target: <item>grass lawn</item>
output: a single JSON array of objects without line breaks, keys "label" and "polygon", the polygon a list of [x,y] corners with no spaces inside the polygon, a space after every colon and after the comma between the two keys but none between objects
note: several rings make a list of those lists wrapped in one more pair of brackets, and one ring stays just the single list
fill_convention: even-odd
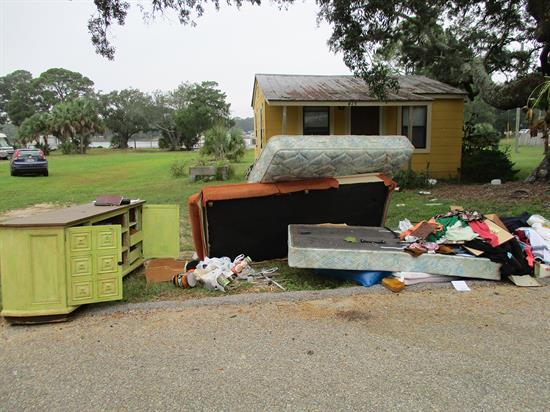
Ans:
[{"label": "grass lawn", "polygon": [[514,151],[514,139],[502,139],[500,146],[501,149],[509,148],[511,158],[515,165],[515,168],[520,170],[517,175],[518,179],[524,179],[539,165],[543,158],[543,147],[527,146],[520,146],[517,153]]},{"label": "grass lawn", "polygon": [[[187,178],[172,178],[169,167],[175,162],[182,162],[188,166],[198,158],[197,152],[175,152],[93,149],[86,155],[70,155],[52,154],[49,158],[50,177],[10,177],[8,161],[0,162],[0,212],[41,203],[54,203],[65,204],[91,202],[99,194],[120,194],[127,197],[145,199],[150,203],[177,203],[181,206],[183,250],[192,250],[187,213],[187,197],[205,185],[221,182],[202,182],[190,183]],[[406,217],[414,222],[447,211],[449,205],[459,204],[467,208],[474,208],[486,213],[509,215],[519,214],[525,210],[535,213],[548,214],[548,204],[545,198],[514,200],[484,197],[477,194],[487,186],[437,185],[428,196],[418,194],[415,190],[393,193],[388,214],[387,226],[396,227],[399,220]],[[146,285],[143,273],[139,272],[126,277],[124,284],[125,301],[137,301],[211,295],[216,294],[199,289],[185,290],[175,288],[170,284]],[[321,278],[309,272],[290,268],[283,262],[275,262],[281,268],[277,280],[290,290],[299,290],[332,288],[349,284]],[[521,176],[525,177],[542,159],[541,149],[522,147],[518,156],[512,152],[513,159],[521,170]],[[254,159],[254,151],[248,151],[243,161],[234,165],[235,177],[227,183],[243,182],[245,171]],[[278,290],[270,287],[260,287],[256,285],[244,284],[230,293],[247,292],[251,290]]]}]

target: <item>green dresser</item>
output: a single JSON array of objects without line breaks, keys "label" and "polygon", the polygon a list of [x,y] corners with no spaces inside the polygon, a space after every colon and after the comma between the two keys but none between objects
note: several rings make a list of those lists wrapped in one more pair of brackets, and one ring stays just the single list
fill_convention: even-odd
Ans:
[{"label": "green dresser", "polygon": [[129,205],[117,206],[98,206],[87,204],[0,222],[0,269],[2,292],[2,315],[12,322],[25,323],[61,320],[81,305],[123,299],[122,278],[137,268],[148,258],[167,257],[177,258],[180,252],[179,217],[179,205],[148,205],[142,200]]}]

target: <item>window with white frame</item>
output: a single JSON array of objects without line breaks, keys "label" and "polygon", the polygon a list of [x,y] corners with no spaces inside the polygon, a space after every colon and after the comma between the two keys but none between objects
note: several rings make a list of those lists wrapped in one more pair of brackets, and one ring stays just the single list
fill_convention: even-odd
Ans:
[{"label": "window with white frame", "polygon": [[409,138],[413,145],[417,149],[427,149],[427,106],[404,106],[402,109],[402,129],[401,133]]},{"label": "window with white frame", "polygon": [[303,107],[303,135],[330,135],[330,114],[329,107]]}]

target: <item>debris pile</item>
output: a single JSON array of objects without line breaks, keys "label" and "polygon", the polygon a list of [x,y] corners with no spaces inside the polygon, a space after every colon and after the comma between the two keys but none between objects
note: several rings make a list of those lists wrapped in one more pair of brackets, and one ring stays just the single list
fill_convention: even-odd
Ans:
[{"label": "debris pile", "polygon": [[[500,218],[495,214],[484,215],[477,211],[465,211],[459,208],[413,225],[406,219],[399,222],[400,238],[409,245],[403,250],[415,257],[426,253],[440,253],[471,257],[483,257],[500,264],[500,274],[519,286],[541,286],[532,276],[540,278],[550,276],[550,221],[539,215],[531,215],[526,212],[520,216]],[[393,274],[394,278],[406,285],[420,282],[449,281],[449,277],[432,275],[425,273],[414,273],[400,272]],[[383,285],[394,291],[389,282],[384,279]],[[470,290],[460,289],[453,283],[457,290]],[[475,278],[475,272],[470,276]]]},{"label": "debris pile", "polygon": [[322,227],[318,225],[291,225],[289,231],[289,266],[301,268],[314,268],[318,274],[342,277],[355,281],[365,286],[380,282],[395,293],[401,291],[408,285],[427,282],[452,282],[456,290],[467,291],[468,287],[461,279],[465,278],[495,280],[507,279],[519,286],[539,286],[537,279],[550,275],[550,222],[542,216],[525,213],[520,216],[498,218],[494,213],[485,215],[478,211],[468,211],[458,206],[453,206],[450,211],[413,224],[407,219],[400,220],[398,231],[379,227],[357,227],[342,225],[338,227]]},{"label": "debris pile", "polygon": [[287,290],[280,284],[271,278],[277,274],[278,268],[274,267],[270,268],[257,270],[250,266],[252,260],[247,256],[241,254],[232,261],[229,257],[213,258],[206,257],[203,261],[190,261],[185,266],[185,271],[177,274],[173,277],[172,281],[175,286],[186,289],[199,285],[209,290],[225,292],[229,289],[235,288],[239,286],[239,281],[251,283],[264,283],[268,285],[274,285],[283,291]]}]

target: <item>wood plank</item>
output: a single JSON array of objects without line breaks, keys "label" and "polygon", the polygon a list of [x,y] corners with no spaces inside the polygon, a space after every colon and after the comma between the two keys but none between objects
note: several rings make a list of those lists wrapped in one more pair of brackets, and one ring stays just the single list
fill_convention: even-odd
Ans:
[{"label": "wood plank", "polygon": [[0,227],[46,227],[67,226],[76,224],[87,220],[118,211],[122,211],[145,203],[143,200],[130,205],[112,206],[96,206],[91,203],[41,213],[27,217],[15,218],[4,221],[0,223]]}]

